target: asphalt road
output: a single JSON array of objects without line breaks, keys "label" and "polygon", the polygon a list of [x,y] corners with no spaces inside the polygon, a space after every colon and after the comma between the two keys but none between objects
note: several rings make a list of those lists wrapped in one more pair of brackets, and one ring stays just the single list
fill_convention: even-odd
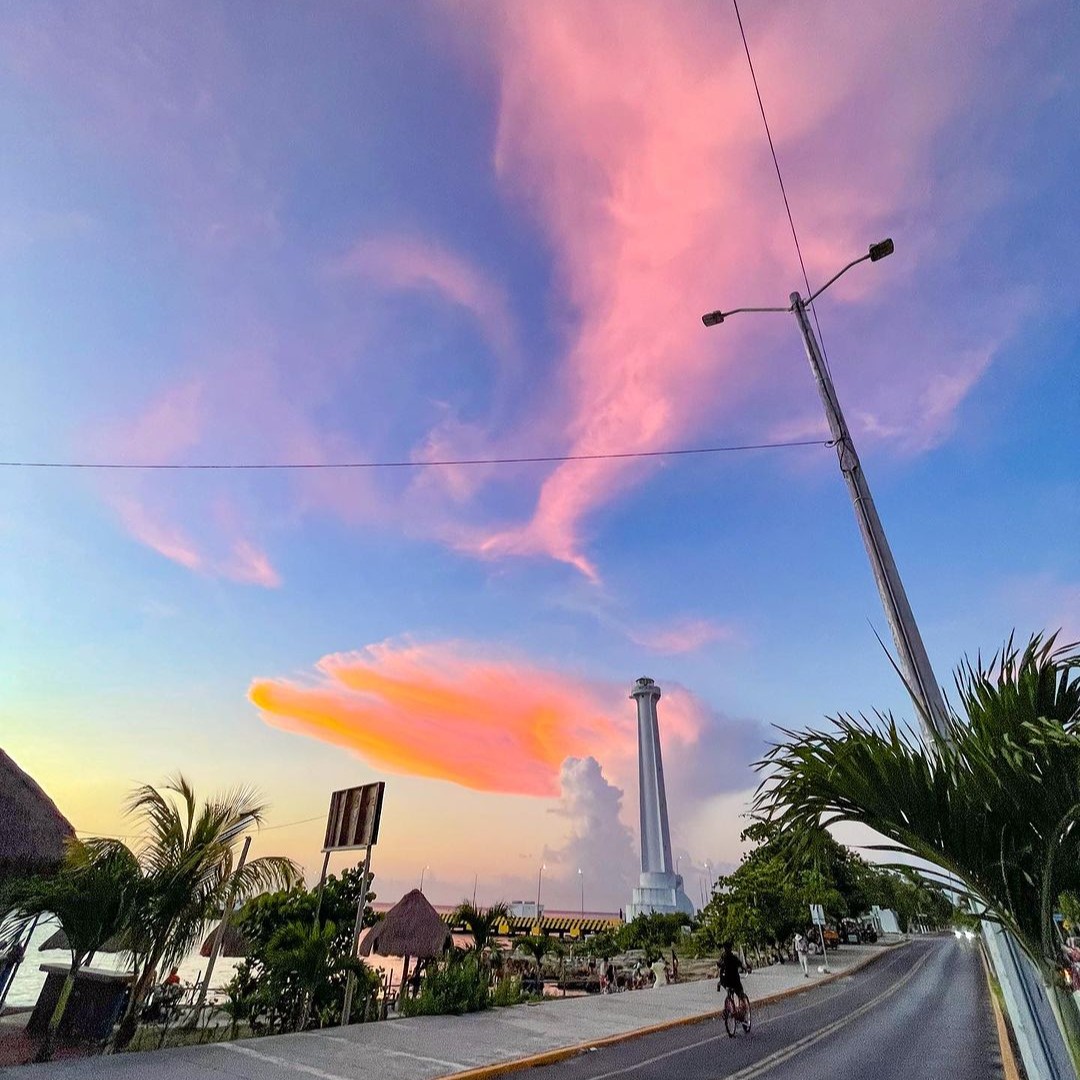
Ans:
[{"label": "asphalt road", "polygon": [[[752,1033],[728,1038],[721,1021],[708,1021],[599,1049],[535,1071],[536,1080],[698,1080],[827,1080],[915,1080],[926,1076],[951,1080],[995,1080],[1003,1075],[997,1038],[983,968],[975,944],[949,937],[917,940],[855,975],[754,1010]],[[747,992],[753,999],[753,976],[743,978]]]}]

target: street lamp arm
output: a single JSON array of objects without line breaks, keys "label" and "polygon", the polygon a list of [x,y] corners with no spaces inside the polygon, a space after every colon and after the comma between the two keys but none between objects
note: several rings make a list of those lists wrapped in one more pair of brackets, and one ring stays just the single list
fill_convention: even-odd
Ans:
[{"label": "street lamp arm", "polygon": [[870,255],[866,254],[848,264],[831,278],[807,299],[804,303],[807,307],[818,297],[822,294],[835,282],[849,270],[864,261],[870,259]]},{"label": "street lamp arm", "polygon": [[701,317],[703,324],[708,327],[721,323],[729,316],[740,313],[790,313],[791,307],[744,307],[724,312],[718,311],[707,313]]},{"label": "street lamp arm", "polygon": [[[894,245],[891,237],[870,246],[866,254],[850,262],[803,302],[804,306],[808,307],[834,283],[850,269],[866,260],[875,262],[893,253]],[[744,307],[724,312],[719,310],[707,313],[702,316],[702,322],[707,328],[724,322],[729,316],[740,313],[769,313],[778,312],[789,313],[794,311],[794,305],[785,308],[777,307]]]}]

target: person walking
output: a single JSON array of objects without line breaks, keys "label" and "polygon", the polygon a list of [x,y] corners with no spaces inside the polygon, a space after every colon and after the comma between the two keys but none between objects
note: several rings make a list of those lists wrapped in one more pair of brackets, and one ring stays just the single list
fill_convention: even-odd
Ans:
[{"label": "person walking", "polygon": [[808,943],[806,938],[802,933],[797,931],[794,940],[794,946],[797,957],[804,973],[804,977],[809,978],[808,965]]}]

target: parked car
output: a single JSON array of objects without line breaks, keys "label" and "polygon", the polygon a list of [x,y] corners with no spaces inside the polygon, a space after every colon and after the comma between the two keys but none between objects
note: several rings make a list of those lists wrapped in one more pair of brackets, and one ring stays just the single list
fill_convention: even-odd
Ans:
[{"label": "parked car", "polygon": [[865,921],[860,924],[861,939],[865,942],[874,943],[878,940],[878,933],[872,921]]},{"label": "parked car", "polygon": [[839,933],[840,939],[847,944],[859,944],[863,937],[862,929],[856,921],[852,919],[846,919],[841,922]]},{"label": "parked car", "polygon": [[841,940],[839,934],[835,928],[826,926],[822,934],[826,949],[838,948]]}]

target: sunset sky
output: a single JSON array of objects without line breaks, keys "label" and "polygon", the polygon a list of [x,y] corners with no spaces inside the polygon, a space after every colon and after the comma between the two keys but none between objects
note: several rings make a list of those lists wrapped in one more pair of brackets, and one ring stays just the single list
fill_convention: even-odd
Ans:
[{"label": "sunset sky", "polygon": [[[77,4],[39,0],[0,8],[0,320],[4,462],[243,464],[394,462],[631,452],[828,438],[793,318],[750,314],[706,331],[699,316],[716,307],[782,305],[804,284],[730,2],[222,2]],[[800,728],[839,710],[911,709],[874,632],[889,637],[833,451],[818,445],[710,455],[537,464],[286,471],[104,471],[0,467],[1,744],[84,833],[130,834],[119,805],[129,788],[182,770],[202,792],[254,782],[272,805],[257,851],[291,854],[314,876],[329,791],[379,778],[387,781],[382,837],[373,857],[379,899],[394,900],[421,878],[433,901],[534,898],[541,864],[545,905],[577,907],[581,866],[586,908],[623,907],[637,869],[634,677],[657,679],[674,848],[695,902],[704,875],[737,860],[740,819],[774,725]],[[887,235],[897,254],[853,270],[817,306],[832,371],[939,679],[963,656],[1045,627],[1080,638],[1080,213],[1080,22],[1068,4],[744,1],[741,9],[812,287]]]}]

